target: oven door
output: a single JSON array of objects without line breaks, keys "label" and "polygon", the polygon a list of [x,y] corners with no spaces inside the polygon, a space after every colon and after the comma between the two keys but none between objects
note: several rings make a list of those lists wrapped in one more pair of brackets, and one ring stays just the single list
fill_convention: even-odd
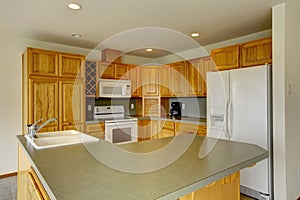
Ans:
[{"label": "oven door", "polygon": [[105,122],[105,140],[117,144],[121,144],[133,142],[137,142],[137,121],[135,120],[136,121],[132,121],[124,122],[126,121],[118,122]]}]

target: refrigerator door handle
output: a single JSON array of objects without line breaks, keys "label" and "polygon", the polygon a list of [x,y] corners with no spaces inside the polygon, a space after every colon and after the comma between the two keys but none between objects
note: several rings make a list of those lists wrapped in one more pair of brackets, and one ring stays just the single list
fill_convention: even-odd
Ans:
[{"label": "refrigerator door handle", "polygon": [[230,140],[230,132],[229,127],[230,119],[229,121],[230,117],[229,114],[230,106],[229,108],[230,104],[230,103],[229,99],[226,103],[226,106],[225,117],[226,115],[225,120],[225,135],[227,135],[229,140]]},{"label": "refrigerator door handle", "polygon": [[232,137],[232,120],[233,122],[232,118],[233,112],[232,102],[233,101],[229,100],[228,107],[228,116],[227,120],[228,124],[228,135],[230,141]]}]

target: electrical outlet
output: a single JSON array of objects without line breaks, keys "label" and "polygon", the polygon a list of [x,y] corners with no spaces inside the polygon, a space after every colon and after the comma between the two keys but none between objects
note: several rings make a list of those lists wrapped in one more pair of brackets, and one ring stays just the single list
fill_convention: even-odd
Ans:
[{"label": "electrical outlet", "polygon": [[87,107],[88,111],[90,111],[92,110],[92,105],[88,105],[88,109]]},{"label": "electrical outlet", "polygon": [[185,110],[185,104],[182,104],[182,109]]},{"label": "electrical outlet", "polygon": [[131,109],[134,109],[134,104],[132,104],[130,105]]}]

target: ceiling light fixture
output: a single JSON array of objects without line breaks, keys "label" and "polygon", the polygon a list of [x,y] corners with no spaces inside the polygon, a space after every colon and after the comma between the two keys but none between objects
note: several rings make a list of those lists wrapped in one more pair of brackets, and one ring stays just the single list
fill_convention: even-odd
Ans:
[{"label": "ceiling light fixture", "polygon": [[68,8],[73,10],[77,10],[81,9],[81,5],[80,5],[76,3],[71,3],[67,4],[67,6]]},{"label": "ceiling light fixture", "polygon": [[193,37],[198,37],[200,34],[197,32],[195,32],[190,35]]},{"label": "ceiling light fixture", "polygon": [[147,48],[146,51],[149,52],[153,51],[153,49],[149,48]]},{"label": "ceiling light fixture", "polygon": [[72,32],[71,37],[76,38],[80,38],[81,36],[82,35],[77,33],[73,33]]}]

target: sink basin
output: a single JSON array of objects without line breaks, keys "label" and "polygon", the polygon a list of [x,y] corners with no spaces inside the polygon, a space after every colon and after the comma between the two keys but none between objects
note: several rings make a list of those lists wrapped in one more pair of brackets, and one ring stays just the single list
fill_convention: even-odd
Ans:
[{"label": "sink basin", "polygon": [[41,149],[54,147],[67,145],[83,143],[88,142],[94,142],[99,141],[99,139],[80,132],[73,130],[68,130],[66,131],[46,132],[42,133],[38,133],[36,134],[37,138],[32,139],[29,135],[25,135],[26,139],[37,149]]}]

